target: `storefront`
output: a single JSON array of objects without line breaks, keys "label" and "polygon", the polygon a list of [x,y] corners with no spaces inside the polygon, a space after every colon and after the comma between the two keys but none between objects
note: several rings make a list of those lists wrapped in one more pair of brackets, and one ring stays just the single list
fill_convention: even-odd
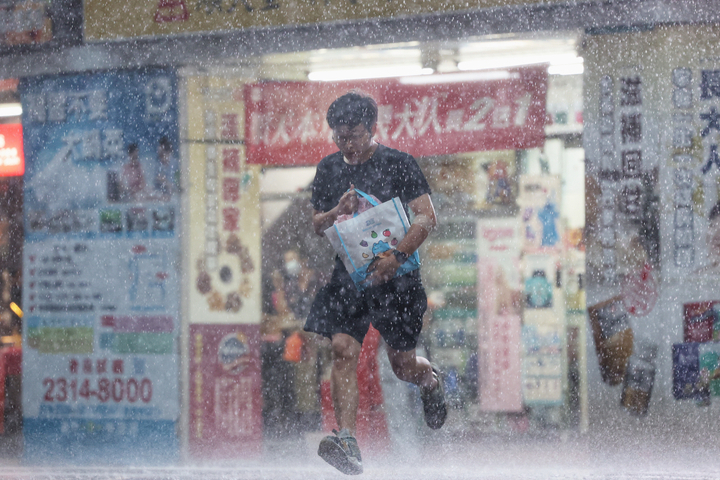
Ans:
[{"label": "storefront", "polygon": [[[54,453],[64,459],[81,446],[89,463],[143,437],[154,445],[133,445],[142,460],[257,457],[267,450],[267,438],[280,432],[329,428],[326,344],[292,336],[303,314],[279,294],[293,261],[313,271],[310,284],[321,284],[332,265],[331,248],[311,231],[308,187],[317,160],[334,149],[322,119],[331,97],[355,86],[371,92],[385,108],[379,140],[415,154],[431,184],[440,225],[420,251],[430,303],[420,349],[443,369],[452,413],[447,430],[507,433],[593,429],[630,412],[657,425],[668,417],[682,425],[691,414],[670,398],[673,371],[672,348],[712,363],[712,336],[679,336],[680,323],[642,322],[658,312],[659,271],[678,279],[703,266],[691,248],[704,234],[713,197],[715,153],[709,138],[714,134],[712,52],[687,54],[687,62],[666,68],[672,38],[693,45],[690,32],[648,27],[622,35],[607,33],[620,26],[713,20],[711,9],[665,11],[649,16],[655,2],[544,2],[485,2],[471,10],[461,1],[428,7],[425,2],[388,3],[288,7],[281,1],[200,4],[164,0],[156,3],[133,2],[137,16],[100,0],[85,2],[85,43],[50,52],[41,49],[0,59],[8,74],[19,78],[28,158],[25,207],[24,308],[39,307],[24,323],[26,448],[29,461],[49,458],[49,437],[68,448]],[[375,428],[422,438],[421,418],[411,413],[416,393],[384,378],[388,368],[370,348],[365,366],[371,373],[361,404],[374,413],[365,420]],[[86,295],[76,287],[42,294],[54,295],[47,309],[33,299],[33,260],[72,246],[65,258],[88,274],[89,302],[72,302],[62,295]],[[116,181],[133,144],[143,166],[176,182],[170,196],[153,179],[135,199]],[[703,200],[687,205],[687,181],[663,166],[687,173],[685,153],[709,160],[701,166]],[[586,313],[585,287],[592,306],[614,299],[622,312],[602,312],[624,327],[613,330]],[[662,182],[678,185],[677,201],[698,211],[670,222]],[[54,160],[73,163],[77,174],[43,173]],[[75,192],[80,183],[84,194],[61,205],[48,191]],[[635,302],[615,299],[635,272]],[[715,302],[707,289],[680,303]],[[312,389],[268,388],[289,378]],[[686,395],[707,405],[711,387]],[[674,95],[694,98],[702,103],[661,103]],[[95,305],[71,319],[67,305]],[[681,129],[711,120],[696,136]],[[631,266],[612,261],[634,253],[639,258]],[[111,255],[115,269],[91,268]],[[169,167],[159,167],[166,144],[171,151]],[[695,35],[705,42],[715,34],[709,28]],[[673,249],[662,249],[663,239],[676,238]],[[705,312],[686,313],[688,326]],[[309,299],[307,283],[294,294]],[[646,329],[647,342],[632,342]],[[707,144],[695,152],[695,136]],[[275,372],[262,368],[273,357]]]},{"label": "storefront", "polygon": [[[249,86],[253,100],[247,105],[251,136],[245,137],[249,157],[295,167],[287,170],[265,168],[274,185],[278,178],[299,178],[305,174],[296,164],[315,161],[334,149],[321,122],[327,104],[344,91],[357,87],[377,98],[382,118],[377,141],[414,153],[431,183],[440,225],[421,252],[424,279],[431,303],[423,338],[423,350],[447,372],[448,394],[455,409],[451,429],[510,432],[541,429],[546,426],[581,429],[581,406],[587,399],[582,394],[585,328],[577,283],[582,282],[584,259],[580,244],[583,221],[583,168],[579,137],[582,130],[582,76],[547,76],[545,65],[538,67],[521,67],[338,83],[317,82],[263,83]],[[313,175],[310,167],[303,184],[289,183],[287,211],[275,220],[271,213],[278,200],[278,192],[266,194],[267,215],[277,225],[268,225],[264,238],[270,246],[263,254],[268,270],[282,271],[282,253],[289,249],[301,250],[314,270],[327,274],[327,247],[310,232],[307,185]],[[338,57],[368,65],[355,72],[381,71],[377,63],[389,58],[407,59],[406,70],[421,58],[421,44],[380,46],[301,54],[315,69],[308,77],[333,78],[353,75],[352,71],[329,68]],[[573,38],[470,40],[457,44],[455,52],[503,52],[505,66],[531,52],[538,61],[562,57],[565,69],[578,66]],[[531,274],[542,270],[546,296],[539,304],[528,298]],[[295,71],[289,55],[281,57],[286,69],[272,69],[276,79],[292,78]],[[446,57],[436,48],[436,65],[458,64],[450,45],[445,45]],[[495,295],[487,280],[489,274],[503,279],[504,292]],[[480,134],[452,138],[453,131],[470,132],[474,120]],[[566,313],[564,294],[568,278],[572,310]],[[453,128],[452,111],[466,123]],[[523,126],[511,133],[503,128],[508,125]],[[408,404],[402,396],[391,401]],[[547,103],[552,113],[544,114]],[[494,262],[499,253],[504,261]],[[276,140],[285,134],[286,142]]]}]

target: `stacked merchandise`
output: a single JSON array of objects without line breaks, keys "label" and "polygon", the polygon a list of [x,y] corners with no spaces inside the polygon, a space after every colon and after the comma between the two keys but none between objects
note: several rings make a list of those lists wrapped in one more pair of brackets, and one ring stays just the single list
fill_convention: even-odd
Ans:
[{"label": "stacked merchandise", "polygon": [[431,317],[431,327],[428,331],[425,340],[433,361],[437,363],[444,373],[446,393],[449,401],[456,408],[466,405],[475,398],[477,391],[477,337],[476,330],[477,307],[476,288],[477,274],[474,233],[474,222],[458,221],[441,224],[422,254],[425,274],[424,282],[429,294],[429,310]]},{"label": "stacked merchandise", "polygon": [[684,341],[673,345],[673,395],[676,400],[688,399],[695,400],[700,407],[709,405],[713,396],[720,396],[720,300],[684,304]]}]

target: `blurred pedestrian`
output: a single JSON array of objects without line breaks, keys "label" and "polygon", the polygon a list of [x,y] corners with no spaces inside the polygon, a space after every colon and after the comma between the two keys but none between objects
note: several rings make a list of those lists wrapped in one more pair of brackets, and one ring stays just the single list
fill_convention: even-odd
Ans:
[{"label": "blurred pedestrian", "polygon": [[178,191],[178,180],[177,182],[178,171],[173,158],[173,147],[168,137],[164,136],[158,141],[157,150],[157,162],[156,173],[153,182],[154,189],[160,196],[162,200],[169,200],[171,196]]},{"label": "blurred pedestrian", "polygon": [[283,316],[292,318],[290,323],[292,327],[286,331],[284,360],[294,363],[294,393],[297,428],[302,431],[318,430],[320,423],[320,399],[319,395],[320,383],[318,369],[318,342],[314,335],[302,331],[302,326],[305,322],[318,288],[318,273],[308,265],[308,259],[297,250],[291,249],[283,253],[283,269],[274,273],[275,290],[272,296],[276,311]]}]

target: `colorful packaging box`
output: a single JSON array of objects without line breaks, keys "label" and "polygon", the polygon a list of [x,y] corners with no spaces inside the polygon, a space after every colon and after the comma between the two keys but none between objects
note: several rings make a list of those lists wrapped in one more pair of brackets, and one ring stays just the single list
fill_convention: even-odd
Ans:
[{"label": "colorful packaging box", "polygon": [[700,379],[703,384],[707,383],[707,387],[711,396],[720,396],[720,343],[714,342],[701,344],[698,348],[699,364],[699,371]]},{"label": "colorful packaging box", "polygon": [[692,343],[680,343],[674,344],[672,348],[673,364],[673,395],[676,400],[689,399],[703,401],[709,397],[709,389],[705,388],[700,380],[699,343],[694,342]]},{"label": "colorful packaging box", "polygon": [[713,308],[716,302],[714,301],[703,301],[705,302],[688,303],[684,304],[684,342],[709,342],[713,340],[715,321],[715,312]]}]

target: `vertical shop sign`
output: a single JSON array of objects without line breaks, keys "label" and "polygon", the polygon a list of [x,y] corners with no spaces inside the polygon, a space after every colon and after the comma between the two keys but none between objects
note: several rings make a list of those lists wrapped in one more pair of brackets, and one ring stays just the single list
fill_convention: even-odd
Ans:
[{"label": "vertical shop sign", "polygon": [[192,204],[203,207],[193,209],[190,220],[192,226],[189,235],[188,254],[192,260],[191,267],[193,283],[189,293],[191,322],[215,324],[232,323],[260,323],[260,242],[259,167],[246,165],[244,147],[242,143],[242,82],[216,77],[191,77],[188,89],[188,109],[203,120],[192,127],[189,136],[202,140],[190,148],[191,169],[198,172],[198,180],[188,190]]},{"label": "vertical shop sign", "polygon": [[261,452],[262,436],[262,418],[260,368],[260,325],[196,325],[190,327],[190,407],[189,446],[191,454],[198,458],[234,458],[241,452],[246,455],[257,455]]},{"label": "vertical shop sign", "polygon": [[615,169],[615,118],[614,85],[613,79],[606,75],[601,79],[599,87],[600,93],[600,103],[599,107],[600,115],[600,143],[601,165],[599,182],[600,188],[598,237],[601,250],[601,272],[603,283],[612,282],[615,277],[616,262],[615,253],[615,182],[612,173]]},{"label": "vertical shop sign", "polygon": [[521,321],[520,312],[516,311],[517,303],[515,299],[521,294],[519,266],[521,235],[519,222],[515,219],[489,219],[478,221],[477,227],[478,249],[478,295],[479,317],[478,321],[479,355],[479,385],[480,407],[485,411],[517,412],[522,410],[521,358]]},{"label": "vertical shop sign", "polygon": [[[713,66],[712,62],[706,61],[701,68],[678,66],[670,72],[672,91],[672,146],[669,164],[671,169],[673,214],[670,225],[672,257],[667,267],[670,274],[677,277],[693,273],[704,275],[717,275],[720,255],[713,246],[711,240],[715,227],[708,217],[714,206],[720,202],[720,191],[717,184],[720,179],[720,155],[717,148],[720,143],[720,67]],[[704,236],[709,242],[703,242]]]},{"label": "vertical shop sign", "polygon": [[597,123],[598,142],[593,157],[599,159],[591,178],[591,203],[594,207],[589,222],[589,273],[594,282],[608,286],[623,286],[625,306],[629,313],[639,316],[648,314],[654,307],[657,297],[656,269],[659,263],[659,197],[657,190],[659,171],[654,161],[647,160],[653,156],[648,146],[651,139],[644,109],[645,93],[644,82],[640,66],[618,70],[614,75],[603,75],[597,84],[599,104]]},{"label": "vertical shop sign", "polygon": [[26,312],[23,345],[23,399],[25,455],[27,462],[125,463],[166,462],[178,457],[177,423],[179,416],[178,324],[179,306],[179,190],[178,127],[175,72],[168,70],[150,69],[69,76],[49,76],[23,80],[20,85],[27,165],[25,178],[23,304]]},{"label": "vertical shop sign", "polygon": [[188,125],[190,171],[195,172],[196,181],[187,187],[191,205],[186,255],[190,261],[189,275],[192,280],[184,287],[188,298],[190,327],[189,358],[189,421],[188,442],[189,454],[195,459],[230,459],[258,457],[262,449],[262,401],[260,359],[260,240],[259,167],[246,165],[242,134],[242,81],[235,78],[190,75],[187,79],[187,108],[190,118],[201,119]]}]

